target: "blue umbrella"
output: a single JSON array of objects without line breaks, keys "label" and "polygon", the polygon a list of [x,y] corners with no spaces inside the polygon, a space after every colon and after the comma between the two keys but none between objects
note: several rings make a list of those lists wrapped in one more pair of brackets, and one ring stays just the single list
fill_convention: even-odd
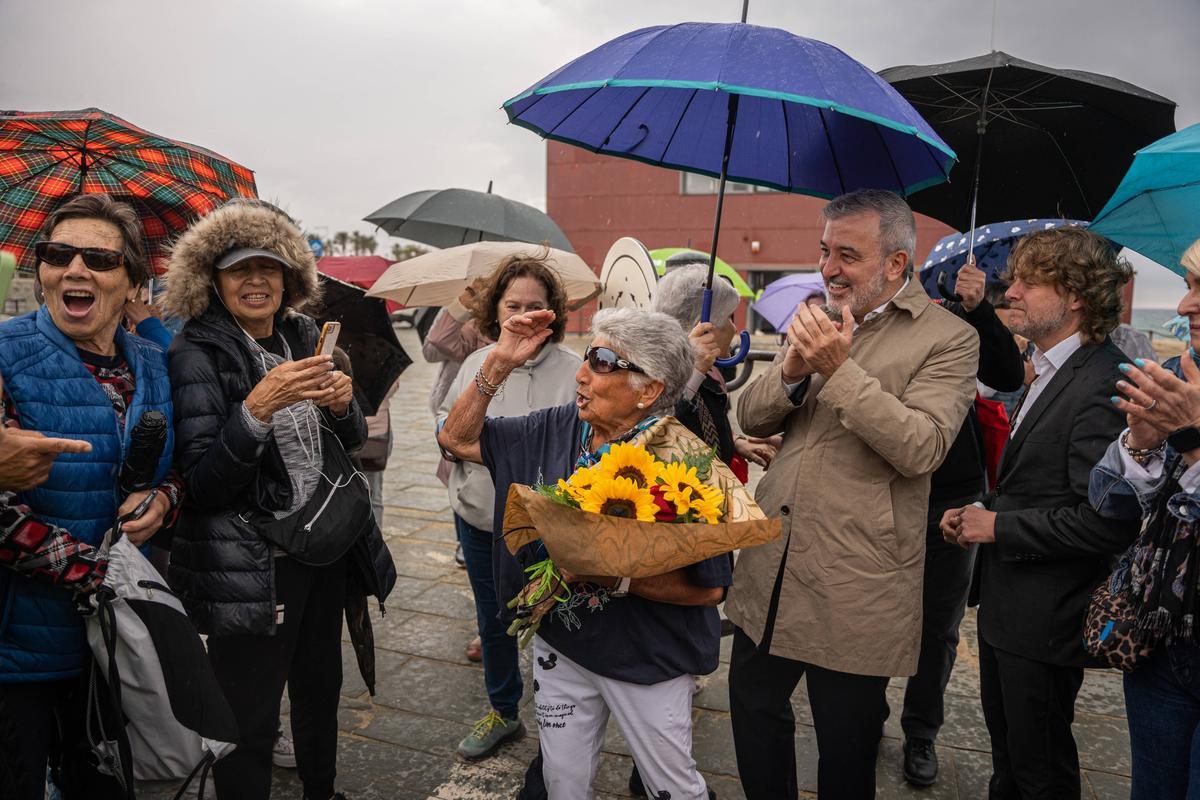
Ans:
[{"label": "blue umbrella", "polygon": [[806,272],[793,274],[777,279],[765,287],[757,300],[753,303],[752,308],[778,331],[783,331],[790,323],[791,318],[798,304],[815,295],[819,295],[824,298],[826,290],[821,272]]},{"label": "blue umbrella", "polygon": [[[995,223],[978,228],[975,233],[974,253],[977,267],[984,270],[988,284],[1004,283],[1002,276],[1006,270],[1009,253],[1019,238],[1033,232],[1064,226],[1087,226],[1087,222],[1059,219],[1030,219]],[[952,233],[939,240],[931,250],[920,271],[920,280],[931,297],[938,297],[940,286],[943,297],[949,295],[958,271],[966,262],[968,251],[968,233]]]},{"label": "blue umbrella", "polygon": [[[745,4],[741,24],[691,23],[647,28],[628,33],[577,58],[503,104],[510,121],[548,137],[602,153],[719,178],[711,255],[716,255],[726,179],[827,198],[858,188],[884,188],[906,195],[945,180],[956,156],[911,105],[882,78],[835,47],[778,29],[745,24]],[[739,357],[749,349],[749,337],[744,333]]]},{"label": "blue umbrella", "polygon": [[1200,237],[1200,123],[1161,139],[1137,152],[1132,165],[1113,195],[1092,223],[1092,229],[1181,275],[1185,272],[1179,261],[1187,248]]}]

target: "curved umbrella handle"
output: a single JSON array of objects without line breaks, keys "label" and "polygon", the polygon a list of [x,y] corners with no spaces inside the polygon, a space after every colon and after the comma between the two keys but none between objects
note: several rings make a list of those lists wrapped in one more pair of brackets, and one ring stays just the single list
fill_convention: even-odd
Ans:
[{"label": "curved umbrella handle", "polygon": [[940,294],[947,300],[954,302],[962,302],[963,298],[959,295],[949,289],[946,283],[947,275],[947,271],[943,271],[938,277],[937,282],[937,287]]},{"label": "curved umbrella handle", "polygon": [[[744,361],[750,350],[750,334],[744,330],[740,334],[740,343],[738,352],[728,358],[719,358],[715,359],[715,365],[721,368],[734,366]],[[711,314],[712,294],[711,288],[706,288],[703,295],[700,322],[709,322]]]}]

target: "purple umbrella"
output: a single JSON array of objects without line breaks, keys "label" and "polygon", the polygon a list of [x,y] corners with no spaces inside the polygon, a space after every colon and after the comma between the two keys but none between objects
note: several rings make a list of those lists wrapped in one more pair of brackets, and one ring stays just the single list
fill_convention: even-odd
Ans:
[{"label": "purple umbrella", "polygon": [[776,280],[764,288],[760,296],[752,305],[752,309],[767,321],[778,331],[783,331],[789,325],[796,306],[815,295],[825,296],[825,285],[820,272],[809,272],[792,274]]},{"label": "purple umbrella", "polygon": [[[726,179],[827,198],[859,188],[884,188],[905,195],[946,180],[955,154],[905,99],[883,79],[836,47],[779,29],[746,24],[746,2],[740,24],[690,23],[647,28],[628,33],[575,59],[503,104],[510,121],[547,137],[602,153],[719,178],[708,283],[702,318],[707,321]],[[749,337],[743,332],[741,350],[736,358],[717,360],[723,366],[738,363],[749,350]]]}]

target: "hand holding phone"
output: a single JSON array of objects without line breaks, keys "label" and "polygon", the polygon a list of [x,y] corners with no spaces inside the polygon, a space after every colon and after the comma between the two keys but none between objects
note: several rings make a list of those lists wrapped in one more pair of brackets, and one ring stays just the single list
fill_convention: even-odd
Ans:
[{"label": "hand holding phone", "polygon": [[330,321],[323,324],[314,356],[332,356],[340,334],[341,326],[341,322]]}]

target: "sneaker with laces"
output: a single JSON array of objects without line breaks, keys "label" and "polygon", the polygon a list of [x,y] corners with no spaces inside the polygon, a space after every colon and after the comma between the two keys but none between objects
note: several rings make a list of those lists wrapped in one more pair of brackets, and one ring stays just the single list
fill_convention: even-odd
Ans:
[{"label": "sneaker with laces", "polygon": [[297,766],[294,744],[291,738],[281,732],[277,737],[272,750],[272,762],[275,766],[288,769],[295,769]]},{"label": "sneaker with laces", "polygon": [[493,710],[475,724],[473,731],[460,742],[457,749],[459,755],[468,760],[482,759],[490,755],[504,742],[522,738],[526,732],[523,723],[518,719],[506,720]]}]

